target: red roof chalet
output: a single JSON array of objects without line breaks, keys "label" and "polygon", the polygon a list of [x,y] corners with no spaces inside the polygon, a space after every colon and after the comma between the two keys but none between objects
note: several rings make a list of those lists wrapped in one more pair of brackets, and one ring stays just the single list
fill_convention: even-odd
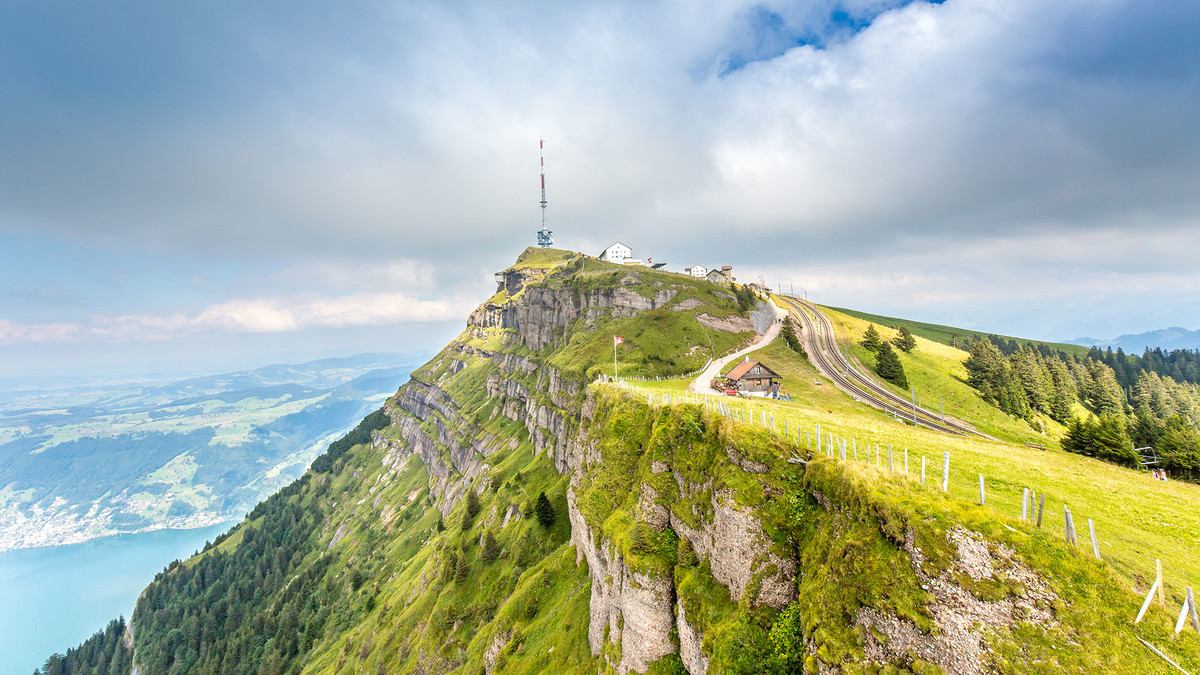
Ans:
[{"label": "red roof chalet", "polygon": [[737,365],[726,375],[726,379],[735,383],[739,391],[750,392],[776,392],[782,379],[780,375],[761,362],[747,359]]}]

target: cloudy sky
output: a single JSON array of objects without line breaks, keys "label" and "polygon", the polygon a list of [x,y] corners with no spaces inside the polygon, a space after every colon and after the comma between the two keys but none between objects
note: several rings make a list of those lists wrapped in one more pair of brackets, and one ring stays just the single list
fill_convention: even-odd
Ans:
[{"label": "cloudy sky", "polygon": [[617,238],[673,266],[733,264],[740,278],[792,284],[824,303],[1035,338],[1107,337],[1168,326],[1200,328],[1200,4],[1173,0],[948,0],[943,3],[872,0],[498,3],[407,2],[281,3],[11,0],[0,12],[0,374],[85,368],[197,367],[373,350],[435,348],[462,328],[466,313],[492,291],[491,276],[533,241],[539,222],[537,140],[546,140],[551,225],[560,247],[594,252]]}]

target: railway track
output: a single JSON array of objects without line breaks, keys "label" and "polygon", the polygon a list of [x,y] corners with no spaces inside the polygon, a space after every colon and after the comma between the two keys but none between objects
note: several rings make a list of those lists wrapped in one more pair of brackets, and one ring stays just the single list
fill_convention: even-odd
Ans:
[{"label": "railway track", "polygon": [[799,317],[804,327],[805,338],[811,359],[818,370],[842,390],[860,400],[897,417],[940,432],[957,435],[968,435],[992,438],[954,420],[942,420],[938,414],[904,400],[856,369],[846,360],[838,349],[832,323],[819,309],[807,302],[790,296],[778,296]]}]

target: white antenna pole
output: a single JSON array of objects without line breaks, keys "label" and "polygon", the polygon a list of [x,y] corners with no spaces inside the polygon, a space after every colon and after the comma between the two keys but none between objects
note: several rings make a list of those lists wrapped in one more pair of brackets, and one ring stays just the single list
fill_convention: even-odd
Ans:
[{"label": "white antenna pole", "polygon": [[539,247],[546,248],[553,245],[552,231],[548,228],[547,207],[544,161],[544,139],[539,139],[539,153],[540,167],[541,189],[541,199],[540,203],[542,214],[542,229],[538,232],[537,241]]}]

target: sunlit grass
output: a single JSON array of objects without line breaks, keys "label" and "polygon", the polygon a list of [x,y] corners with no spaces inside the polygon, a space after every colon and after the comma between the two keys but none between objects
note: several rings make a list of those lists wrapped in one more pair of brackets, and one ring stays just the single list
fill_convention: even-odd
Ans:
[{"label": "sunlit grass", "polygon": [[[914,426],[856,402],[819,376],[812,367],[781,344],[772,344],[754,355],[784,376],[784,384],[794,397],[791,402],[710,395],[691,395],[691,400],[704,399],[709,407],[721,404],[761,426],[763,411],[773,418],[777,433],[785,431],[804,448],[817,448],[816,432],[819,424],[824,449],[832,432],[835,439],[847,439],[848,461],[855,461],[853,448],[857,445],[859,464],[868,464],[882,478],[888,474],[887,449],[891,445],[897,473],[903,474],[905,450],[908,454],[908,479],[919,483],[922,457],[926,459],[926,490],[940,490],[943,452],[950,451],[949,493],[958,499],[979,502],[978,475],[985,476],[987,507],[1016,520],[1020,516],[1023,487],[1047,495],[1042,528],[1062,534],[1064,523],[1063,506],[1070,508],[1076,523],[1081,555],[1091,555],[1086,519],[1094,519],[1102,556],[1130,586],[1145,589],[1154,578],[1155,558],[1163,560],[1168,595],[1180,603],[1184,586],[1200,586],[1200,487],[1188,483],[1155,481],[1141,472],[1053,449],[1039,450],[1018,443],[948,435]],[[659,395],[686,396],[686,380],[634,383],[635,391]],[[972,416],[969,407],[954,410],[967,421],[988,427]],[[931,361],[954,357],[930,349],[926,356]]]}]

